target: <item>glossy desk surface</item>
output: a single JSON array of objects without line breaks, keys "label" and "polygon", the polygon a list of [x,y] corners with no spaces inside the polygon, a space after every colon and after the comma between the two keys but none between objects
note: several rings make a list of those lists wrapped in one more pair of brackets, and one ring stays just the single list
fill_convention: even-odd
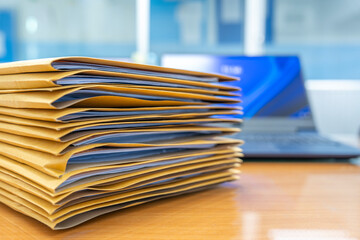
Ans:
[{"label": "glossy desk surface", "polygon": [[239,181],[221,185],[213,189],[183,196],[166,199],[123,210],[103,216],[72,229],[61,231],[53,231],[39,223],[0,204],[0,240],[17,239],[15,240],[29,239],[33,240],[54,239],[94,239],[98,240],[119,239],[207,239],[242,239],[246,240],[259,239],[288,240],[309,239],[313,240],[334,239],[349,240],[360,239],[360,167],[345,163],[243,163],[242,176]]}]

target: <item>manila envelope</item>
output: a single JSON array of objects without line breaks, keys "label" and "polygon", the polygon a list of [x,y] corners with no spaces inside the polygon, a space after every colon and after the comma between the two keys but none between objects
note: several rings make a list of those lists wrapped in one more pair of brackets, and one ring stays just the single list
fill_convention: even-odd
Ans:
[{"label": "manila envelope", "polygon": [[[17,179],[18,181],[2,179],[4,181],[19,187],[32,194],[36,195],[53,204],[76,199],[78,195],[74,196],[68,191],[64,192],[64,190],[74,186],[78,189],[79,182],[74,184],[72,181],[80,179],[88,179],[83,181],[81,187],[87,187],[101,192],[120,189],[135,186],[139,184],[144,184],[150,180],[180,172],[177,168],[172,171],[166,170],[168,172],[158,171],[169,168],[166,166],[155,168],[151,171],[146,170],[139,172],[129,172],[121,177],[123,179],[128,179],[119,181],[118,176],[114,176],[106,173],[116,170],[125,171],[126,168],[137,166],[138,167],[155,163],[164,163],[168,165],[169,161],[175,164],[177,162],[176,167],[197,163],[219,160],[243,156],[240,149],[233,146],[224,146],[218,146],[211,149],[201,150],[190,150],[173,153],[164,153],[151,156],[132,159],[130,161],[116,162],[110,165],[98,166],[93,166],[86,164],[71,165],[67,166],[66,172],[58,178],[54,177],[35,169],[28,165],[20,163],[10,158],[0,155],[0,164],[2,172]],[[105,174],[103,178],[94,177],[98,173]],[[106,178],[105,185],[101,184],[97,181],[101,181]],[[82,193],[80,197],[86,196],[90,193]],[[109,178],[115,179],[115,180],[110,181]],[[89,194],[94,194],[94,191]]]},{"label": "manila envelope", "polygon": [[132,206],[166,197],[172,196],[197,190],[201,190],[206,187],[210,187],[217,184],[238,179],[236,175],[230,175],[232,176],[212,179],[200,181],[194,181],[190,179],[186,182],[179,183],[171,185],[166,189],[162,189],[160,193],[155,191],[133,196],[126,197],[121,199],[105,202],[75,210],[67,214],[61,216],[52,221],[41,213],[41,209],[32,203],[9,192],[2,190],[0,194],[0,201],[12,208],[24,214],[32,217],[53,229],[63,229],[72,227],[77,225],[97,216],[110,212]]},{"label": "manila envelope", "polygon": [[[132,122],[136,121],[141,122],[141,121],[170,120],[188,120],[203,119],[206,117],[212,118],[213,115],[227,115],[229,119],[239,119],[233,116],[238,116],[242,113],[239,111],[211,111],[209,112],[200,113],[168,114],[164,115],[160,114],[151,114],[123,116],[118,116],[106,118],[94,119],[90,119],[86,120],[67,123],[59,122],[52,122],[22,118],[6,115],[0,114],[0,121],[3,122],[22,125],[29,126],[42,127],[50,129],[58,130],[83,126],[87,126],[93,124],[98,124],[110,122],[114,123],[119,122]],[[219,119],[219,117],[216,118]]]},{"label": "manila envelope", "polygon": [[[220,127],[233,127],[242,122],[242,119],[230,118],[197,118],[195,119],[157,120],[131,121],[131,122],[124,121],[112,122],[103,122],[77,126],[67,128],[63,128],[61,124],[56,127],[51,126],[56,123],[28,119],[26,122],[27,125],[23,125],[0,121],[0,131],[2,132],[31,137],[56,141],[61,142],[71,140],[94,133],[105,133],[108,131],[123,129],[155,128],[159,129],[168,127],[189,126],[211,126],[216,127],[220,124]],[[34,121],[41,122],[41,126],[30,126]]]},{"label": "manila envelope", "polygon": [[[166,73],[181,77],[186,76],[196,76],[200,78],[214,78],[219,80],[217,81],[230,81],[237,80],[237,78],[222,75],[207,73],[185,70],[170,68],[155,66],[109,60],[84,57],[60,57],[56,58],[51,58],[20,61],[4,63],[0,64],[0,75],[7,74],[29,73],[42,72],[50,72],[62,70],[80,70],[84,69],[91,70],[98,69],[98,67],[106,67],[106,69],[114,69],[118,68],[134,70],[138,70],[139,74],[142,75],[149,72],[162,73]],[[60,65],[74,65],[76,67],[65,68]]]},{"label": "manila envelope", "polygon": [[[158,187],[156,190],[166,185],[182,181],[190,178],[195,179],[195,178],[203,180],[204,177],[215,178],[229,176],[239,172],[238,170],[234,169],[235,164],[222,164],[204,169],[184,172],[174,175],[168,175],[167,178],[162,178],[159,182],[158,178],[150,184],[149,183],[139,186],[112,191],[104,192],[100,194],[89,195],[85,197],[84,196],[74,200],[55,205],[47,201],[42,198],[32,194],[27,191],[12,184],[8,184],[7,182],[0,182],[0,188],[12,193],[17,196],[27,200],[31,202],[42,210],[42,212],[48,215],[62,215],[65,213],[65,209],[70,207],[74,209],[78,207],[90,206],[99,203],[99,199],[104,202],[122,198],[132,195],[142,194],[146,192],[150,192],[154,187]],[[0,172],[0,178],[2,176]]]},{"label": "manila envelope", "polygon": [[[71,71],[45,72],[24,73],[0,75],[0,89],[29,89],[44,88],[64,86],[73,83],[84,84],[84,79],[85,78],[91,79],[91,81],[85,81],[85,84],[129,84],[135,87],[144,85],[150,87],[171,87],[179,91],[188,89],[188,91],[197,90],[216,90],[220,92],[227,91],[239,91],[240,89],[236,87],[217,84],[198,81],[194,81],[154,76],[150,76],[137,74],[121,73],[103,71],[89,70],[75,70]],[[109,81],[100,81],[104,79]]]},{"label": "manila envelope", "polygon": [[[62,206],[111,195],[115,192],[122,192],[134,189],[140,189],[150,185],[162,184],[168,182],[175,181],[180,177],[184,177],[194,175],[201,173],[211,173],[215,171],[220,171],[240,166],[240,160],[233,156],[233,158],[221,158],[210,161],[206,161],[202,159],[197,160],[196,162],[192,161],[188,163],[174,164],[167,166],[148,168],[150,169],[120,173],[115,177],[104,176],[101,180],[93,180],[95,176],[80,184],[73,184],[65,188],[61,184],[56,193],[49,192],[43,189],[33,181],[11,171],[6,169],[1,168],[1,175],[0,179],[9,186],[15,187],[39,198],[53,206],[52,210],[48,211],[53,211]],[[117,184],[112,184],[112,179],[117,179]],[[102,185],[99,186],[99,181]]]},{"label": "manila envelope", "polygon": [[91,146],[91,144],[102,143],[113,143],[111,142],[119,143],[123,142],[130,143],[134,143],[138,142],[140,137],[142,143],[147,143],[165,141],[171,141],[176,140],[182,137],[191,135],[194,139],[199,137],[210,138],[216,136],[223,136],[233,134],[240,131],[240,129],[236,128],[207,127],[207,126],[200,127],[192,126],[186,127],[153,129],[133,129],[135,130],[118,129],[102,132],[94,132],[69,140],[60,142],[36,138],[23,136],[2,132],[0,132],[0,142],[2,142],[21,147],[31,149],[56,155],[61,155],[77,147],[85,145]]},{"label": "manila envelope", "polygon": [[52,109],[60,109],[68,107],[126,107],[168,106],[191,105],[205,105],[213,103],[225,103],[232,104],[241,102],[234,98],[213,96],[209,95],[194,93],[179,92],[139,88],[119,87],[108,85],[86,85],[70,88],[41,88],[34,91],[19,91],[0,94],[0,106],[16,108],[29,108]]},{"label": "manila envelope", "polygon": [[[109,169],[106,170],[86,171],[87,175],[83,178],[84,172],[72,176],[78,176],[77,181],[71,181],[71,179],[58,179],[52,178],[28,166],[19,164],[5,157],[0,157],[4,167],[0,167],[3,174],[1,178],[10,185],[19,187],[25,191],[37,196],[52,204],[61,205],[85,197],[91,197],[100,194],[100,195],[109,192],[117,191],[146,185],[153,180],[158,181],[159,178],[165,179],[173,177],[174,174],[185,174],[203,171],[213,171],[215,167],[226,168],[238,167],[241,161],[237,158],[241,154],[229,154],[220,154],[209,157],[204,157],[186,161],[181,161],[170,163],[166,162],[161,165],[157,165],[152,167],[142,168],[146,163],[138,165],[137,170],[131,171],[125,171],[130,167],[126,166],[112,166],[111,170],[118,170],[117,174],[100,174],[104,172],[109,172]],[[21,174],[14,172],[18,169],[25,169],[26,175]],[[32,176],[36,174],[40,175],[33,178],[28,178],[28,176]],[[13,165],[16,169],[7,169]],[[87,189],[93,191],[83,193]],[[48,179],[48,183],[43,181]]]},{"label": "manila envelope", "polygon": [[198,182],[211,179],[223,177],[228,177],[234,175],[236,171],[232,171],[230,167],[234,167],[234,165],[229,164],[226,168],[215,171],[201,173],[199,174],[184,176],[176,181],[170,180],[161,184],[154,184],[147,187],[130,189],[127,189],[123,191],[112,192],[101,196],[92,197],[83,199],[79,199],[76,201],[62,205],[53,205],[49,203],[38,197],[4,183],[0,183],[0,188],[12,193],[16,196],[20,197],[30,202],[39,209],[42,214],[52,220],[54,220],[62,216],[69,214],[70,212],[89,207],[99,204],[107,202],[117,201],[131,196],[141,195],[150,192],[159,192],[166,188],[173,187],[186,184],[190,184],[193,182]]},{"label": "manila envelope", "polygon": [[[49,91],[60,90],[66,90],[75,88],[88,87],[107,87],[126,88],[143,89],[165,91],[184,93],[190,93],[207,95],[211,95],[227,97],[239,97],[242,95],[237,92],[233,92],[218,90],[208,89],[186,88],[175,87],[155,86],[143,85],[121,84],[114,84],[90,83],[88,84],[78,84],[61,86],[42,88],[20,89],[0,89],[0,94],[16,93],[25,92]],[[4,75],[0,75],[0,77],[2,76]]]},{"label": "manila envelope", "polygon": [[[19,162],[30,166],[51,176],[58,178],[64,174],[68,163],[74,163],[89,162],[85,159],[94,158],[98,160],[92,163],[95,165],[102,159],[111,161],[111,159],[107,159],[108,154],[118,155],[120,154],[124,159],[132,154],[135,156],[141,152],[145,154],[153,150],[162,151],[168,149],[187,150],[203,148],[204,149],[221,145],[231,145],[244,143],[240,140],[217,137],[210,139],[198,139],[186,138],[172,142],[166,141],[158,143],[150,143],[146,144],[142,143],[101,143],[81,146],[68,151],[61,155],[56,155],[20,147],[2,142],[0,142],[0,154],[13,159]],[[99,159],[99,155],[104,156]]]},{"label": "manila envelope", "polygon": [[76,108],[54,109],[24,109],[0,107],[0,114],[5,115],[18,117],[22,118],[55,122],[61,122],[65,123],[70,122],[91,120],[98,119],[104,119],[124,116],[155,115],[178,116],[183,113],[185,118],[189,114],[204,114],[215,115],[211,112],[228,111],[234,111],[241,114],[243,112],[239,112],[243,108],[235,106],[215,105],[208,105],[204,106],[183,106],[161,107],[126,108]]},{"label": "manila envelope", "polygon": [[[51,205],[60,207],[66,205],[70,205],[76,202],[85,201],[93,198],[97,198],[110,195],[115,192],[127,191],[131,189],[140,189],[150,185],[161,184],[166,182],[175,181],[180,178],[202,173],[210,173],[216,171],[222,171],[231,168],[241,166],[238,159],[234,166],[232,163],[225,164],[213,165],[206,167],[195,168],[197,165],[182,167],[180,172],[173,168],[169,168],[156,171],[152,171],[131,177],[126,177],[123,179],[118,180],[114,182],[109,182],[98,185],[90,185],[94,183],[90,183],[82,189],[65,192],[56,193],[56,195],[45,190],[39,185],[21,175],[15,173],[7,169],[0,167],[0,180],[10,186],[14,187],[37,197]],[[219,159],[223,159],[237,156],[233,154],[229,154],[227,155],[223,155],[223,158],[219,157]]]}]

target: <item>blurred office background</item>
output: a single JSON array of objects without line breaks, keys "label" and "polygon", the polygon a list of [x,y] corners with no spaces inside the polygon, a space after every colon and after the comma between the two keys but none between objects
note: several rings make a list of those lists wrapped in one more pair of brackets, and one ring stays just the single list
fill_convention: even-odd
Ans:
[{"label": "blurred office background", "polygon": [[[216,54],[220,55],[267,54],[295,54],[301,57],[306,79],[327,80],[331,79],[352,80],[360,79],[360,1],[356,0],[151,0],[149,14],[149,35],[148,48],[151,53],[150,63],[158,64],[162,54],[169,53]],[[18,60],[73,55],[120,59],[134,57],[137,50],[136,14],[138,10],[135,0],[65,0],[59,1],[37,0],[0,0],[0,62]],[[314,96],[309,97],[318,103],[313,105],[321,111],[325,107],[329,113],[319,115],[326,127],[330,131],[341,124],[333,119],[329,125],[329,118],[337,119],[336,106],[329,106],[328,99],[314,100]],[[309,88],[321,91],[322,87],[331,85],[334,91],[342,87],[337,83],[333,86],[333,82],[324,81],[319,90],[319,84],[310,84]],[[360,110],[353,108],[351,117],[360,121]],[[347,90],[355,89],[351,82]],[[336,110],[330,113],[331,107]],[[351,98],[345,101],[355,101]],[[350,131],[341,129],[342,132]],[[333,92],[334,96],[339,92]],[[336,100],[332,104],[340,102]]]},{"label": "blurred office background", "polygon": [[[6,61],[68,55],[78,55],[113,58],[130,57],[135,50],[136,36],[136,0],[66,0],[58,1],[36,0],[0,0],[0,61]],[[360,74],[359,60],[360,52],[360,1],[356,0],[262,0],[265,4],[265,11],[258,11],[257,15],[264,20],[263,54],[299,54],[306,70],[305,75],[307,79],[352,78],[359,78]],[[158,56],[164,53],[201,53],[238,55],[244,53],[244,44],[246,19],[245,0],[151,0],[150,13],[150,50]]]}]

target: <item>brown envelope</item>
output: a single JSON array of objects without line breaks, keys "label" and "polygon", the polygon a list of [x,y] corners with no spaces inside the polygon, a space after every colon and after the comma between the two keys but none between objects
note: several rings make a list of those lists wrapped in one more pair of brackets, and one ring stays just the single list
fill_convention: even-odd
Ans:
[{"label": "brown envelope", "polygon": [[[66,204],[70,204],[74,202],[78,202],[85,198],[88,199],[95,197],[110,195],[113,192],[126,191],[130,189],[137,188],[137,189],[145,187],[149,184],[168,179],[181,177],[189,175],[204,173],[209,173],[215,171],[222,171],[230,168],[228,164],[222,164],[222,165],[198,168],[196,168],[185,171],[178,172],[173,170],[159,171],[152,174],[151,172],[138,177],[131,177],[117,181],[111,185],[111,183],[105,183],[97,186],[108,187],[114,187],[114,190],[102,190],[95,186],[90,186],[83,190],[53,194],[48,192],[38,185],[33,182],[6,169],[0,167],[0,180],[5,183],[16,188],[38,197],[52,205],[62,206]],[[114,185],[121,182],[122,182],[125,187]],[[230,157],[236,155],[227,155]]]},{"label": "brown envelope", "polygon": [[236,175],[231,175],[228,177],[222,177],[208,180],[192,182],[191,180],[175,185],[171,185],[168,190],[163,190],[160,194],[152,193],[138,195],[108,202],[105,202],[75,210],[52,221],[41,213],[41,208],[26,200],[2,189],[0,193],[0,201],[14,209],[24,214],[32,217],[53,229],[62,229],[72,227],[97,216],[113,211],[151,201],[165,197],[172,196],[194,190],[199,190],[205,187],[220,183],[237,179]]},{"label": "brown envelope", "polygon": [[[151,167],[140,170],[126,172],[116,175],[112,174],[98,175],[99,171],[120,170],[129,167],[138,165],[140,166],[145,163],[121,164],[120,166],[94,167],[91,171],[87,169],[78,170],[67,174],[63,177],[57,179],[28,166],[19,163],[3,156],[0,156],[0,161],[4,164],[0,171],[3,173],[21,181],[22,183],[19,182],[16,184],[26,191],[36,195],[41,198],[50,202],[55,203],[59,202],[73,193],[81,190],[91,189],[103,192],[120,190],[148,180],[181,172],[185,172],[212,167],[216,165],[241,163],[238,158],[241,154],[228,153],[215,155],[209,157],[205,155],[193,160],[179,162],[170,164]],[[68,180],[74,177],[78,177],[86,174],[81,181],[73,181],[63,184]],[[21,174],[16,173],[15,169],[24,169],[25,174]],[[33,189],[25,187],[31,185]],[[14,169],[10,169],[12,166]]]},{"label": "brown envelope", "polygon": [[[39,88],[60,87],[61,85],[57,84],[56,81],[70,77],[75,77],[79,75],[84,75],[104,77],[110,77],[127,78],[130,85],[132,80],[142,80],[146,86],[146,82],[150,82],[167,83],[187,86],[192,87],[189,91],[204,88],[202,89],[215,90],[219,90],[219,92],[228,91],[236,91],[241,89],[235,87],[196,81],[183,80],[179,79],[154,76],[149,76],[138,74],[119,73],[113,72],[90,70],[76,70],[72,71],[44,72],[23,73],[0,75],[0,89],[34,89]],[[185,88],[179,88],[179,91],[187,89]],[[133,85],[131,86],[135,87],[138,85]],[[155,86],[152,87],[156,88]]]},{"label": "brown envelope", "polygon": [[[21,147],[39,151],[49,153],[55,155],[59,155],[64,154],[70,150],[72,150],[83,141],[90,140],[94,141],[98,138],[104,139],[105,136],[110,137],[115,135],[113,134],[129,133],[145,133],[144,137],[147,136],[151,136],[151,134],[166,134],[187,132],[190,133],[207,133],[206,138],[210,138],[214,136],[222,136],[232,134],[240,131],[240,129],[236,128],[207,127],[188,127],[168,128],[164,128],[160,130],[154,129],[137,129],[132,131],[130,130],[116,130],[107,131],[100,133],[94,132],[84,136],[66,141],[60,142],[53,141],[42,139],[11,134],[3,132],[0,132],[0,142],[2,142]],[[131,136],[127,134],[128,142],[131,143]],[[90,146],[96,142],[91,143],[86,143],[87,146]]]},{"label": "brown envelope", "polygon": [[[228,98],[195,93],[178,92],[140,88],[118,87],[111,85],[86,85],[72,88],[45,88],[34,91],[25,91],[0,94],[0,106],[6,107],[21,108],[59,109],[67,107],[137,107],[160,106],[198,105],[204,105],[214,103],[237,103],[241,101],[232,98]],[[95,91],[99,93],[89,96],[83,96],[81,91]],[[67,96],[75,96],[79,96],[70,98]],[[116,94],[121,94],[121,96],[116,96]]]},{"label": "brown envelope", "polygon": [[160,184],[149,187],[129,189],[125,191],[112,192],[111,194],[104,194],[99,196],[80,199],[63,205],[53,205],[42,199],[26,192],[20,189],[17,189],[4,183],[0,184],[0,188],[8,191],[13,193],[13,194],[29,201],[40,208],[43,211],[38,211],[44,214],[43,215],[52,220],[54,220],[75,210],[78,210],[82,208],[89,207],[105,202],[118,201],[118,200],[150,192],[159,191],[165,188],[174,187],[181,185],[212,179],[223,177],[228,177],[234,175],[234,171],[228,171],[230,164],[228,167],[220,171],[216,171],[200,174],[197,176],[187,176],[186,178],[176,181],[170,181],[165,184]]},{"label": "brown envelope", "polygon": [[87,126],[93,124],[107,123],[126,122],[132,122],[139,121],[137,122],[148,121],[166,121],[177,120],[175,121],[188,120],[203,119],[210,116],[215,115],[228,115],[230,120],[232,115],[238,115],[242,112],[236,111],[209,111],[211,112],[199,113],[171,114],[170,115],[152,114],[146,115],[124,116],[116,117],[101,119],[90,119],[86,120],[67,123],[57,122],[52,122],[36,120],[5,115],[0,114],[0,121],[3,122],[21,125],[29,126],[42,127],[50,129],[59,130],[83,126]]},{"label": "brown envelope", "polygon": [[[14,186],[20,188],[49,202],[55,204],[65,199],[69,199],[69,195],[73,192],[59,192],[59,188],[62,183],[69,179],[86,174],[88,176],[93,173],[115,169],[121,167],[137,166],[145,163],[152,163],[164,161],[173,160],[184,158],[192,158],[197,159],[192,162],[183,163],[183,164],[196,163],[207,161],[212,161],[226,158],[241,157],[241,149],[229,146],[219,146],[212,149],[202,150],[190,150],[185,152],[160,154],[149,157],[144,157],[126,162],[102,166],[82,166],[83,164],[74,168],[73,166],[69,166],[64,174],[59,178],[53,177],[46,174],[27,165],[18,162],[12,159],[0,155],[1,172],[4,174],[1,179]],[[149,173],[142,176],[137,176],[132,173],[129,175],[122,177],[130,179],[126,182],[120,182],[114,181],[110,184],[105,185],[106,188],[118,189],[132,186],[154,178],[154,174],[150,174],[149,170],[142,173]],[[88,181],[85,186],[89,186],[94,185],[94,181]],[[99,189],[104,185],[98,185],[97,192],[104,192]],[[155,173],[158,178],[160,173]],[[168,171],[165,175],[166,177],[169,173]],[[72,196],[70,200],[75,199]]]},{"label": "brown envelope", "polygon": [[[125,112],[129,113],[129,116],[149,115],[151,114],[156,115],[156,114],[160,115],[176,116],[181,114],[185,114],[183,116],[187,116],[186,114],[209,114],[215,111],[233,111],[237,112],[243,109],[241,107],[218,105],[207,105],[205,106],[183,106],[161,107],[125,108],[76,108],[54,109],[22,109],[14,108],[0,107],[0,114],[4,115],[13,116],[30,119],[47,121],[56,122],[67,122],[84,121],[88,120],[113,118],[117,116],[122,116],[118,115]],[[105,114],[109,112],[114,112],[114,114],[107,117],[79,117],[79,119],[73,118],[75,119],[70,118],[71,115],[93,112],[100,112],[100,116],[104,113]],[[178,113],[181,111],[184,111],[184,113]]]},{"label": "brown envelope", "polygon": [[223,177],[227,177],[232,176],[235,172],[235,170],[229,170],[229,165],[224,168],[212,168],[216,170],[200,173],[198,173],[196,177],[191,176],[191,172],[187,172],[188,174],[178,176],[182,176],[182,179],[176,180],[178,179],[170,180],[165,183],[158,183],[151,186],[144,186],[141,188],[128,188],[120,191],[114,192],[110,192],[104,193],[100,195],[89,196],[85,198],[76,199],[70,202],[64,203],[60,205],[56,205],[52,204],[47,201],[20,188],[15,187],[4,182],[0,182],[0,188],[5,190],[32,203],[41,209],[40,212],[45,216],[51,219],[55,219],[62,215],[67,214],[70,210],[78,209],[97,204],[102,202],[106,202],[119,199],[146,193],[154,191],[159,191],[163,189],[175,184],[178,185],[180,181],[182,185],[184,182],[188,184],[190,179],[190,183],[213,179]]},{"label": "brown envelope", "polygon": [[[182,93],[191,93],[198,94],[211,95],[229,97],[240,97],[242,94],[227,91],[215,90],[200,89],[186,88],[173,87],[157,86],[138,85],[124,84],[75,84],[77,85],[72,85],[52,87],[42,88],[20,89],[0,89],[0,94],[16,93],[25,92],[51,91],[68,90],[68,89],[90,87],[88,88],[95,87],[101,87],[124,88],[132,88],[140,90],[143,89],[165,91],[175,92]],[[5,75],[0,75],[0,77],[3,76]]]},{"label": "brown envelope", "polygon": [[237,80],[237,78],[222,75],[214,74],[185,70],[161,67],[156,66],[139,64],[124,62],[101,59],[92,58],[84,57],[61,57],[57,58],[37,59],[33,60],[19,61],[0,64],[0,74],[11,74],[24,73],[45,72],[60,71],[55,67],[56,63],[67,63],[75,62],[73,63],[93,64],[100,65],[104,66],[117,67],[142,70],[154,72],[158,72],[178,74],[184,75],[204,77],[212,77],[217,78],[221,81],[230,81]]},{"label": "brown envelope", "polygon": [[[77,126],[63,129],[61,128],[51,128],[52,122],[44,122],[41,126],[34,126],[15,124],[3,122],[0,121],[0,131],[18,135],[50,140],[61,142],[64,141],[68,141],[94,133],[105,133],[108,131],[123,129],[153,128],[157,128],[160,129],[170,127],[175,127],[198,125],[215,126],[218,124],[222,125],[227,124],[236,124],[242,121],[239,119],[205,118],[199,118],[197,119],[189,119],[167,120],[155,120],[123,122],[112,122],[96,123],[83,126]],[[101,129],[97,129],[98,127],[102,127]],[[139,125],[141,124],[148,124],[146,125]]]},{"label": "brown envelope", "polygon": [[120,148],[129,148],[133,149],[136,148],[140,149],[144,148],[149,149],[170,148],[182,148],[186,149],[191,148],[197,148],[203,146],[210,145],[208,146],[215,145],[214,146],[226,144],[230,145],[233,144],[239,144],[243,142],[241,140],[222,138],[212,138],[214,139],[194,140],[189,139],[188,141],[180,142],[157,144],[118,144],[112,143],[84,145],[69,151],[62,155],[57,156],[50,154],[20,147],[0,142],[0,154],[18,161],[18,162],[26,164],[51,176],[59,177],[65,173],[68,160],[72,157],[88,154],[100,153],[107,150],[112,151],[120,150]]}]

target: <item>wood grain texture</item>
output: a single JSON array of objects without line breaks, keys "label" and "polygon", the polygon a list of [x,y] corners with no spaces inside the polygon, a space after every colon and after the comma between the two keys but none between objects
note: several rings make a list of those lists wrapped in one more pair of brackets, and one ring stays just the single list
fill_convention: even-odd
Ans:
[{"label": "wood grain texture", "polygon": [[61,231],[53,231],[34,220],[12,210],[0,203],[0,240],[10,240],[86,239],[94,240],[125,239],[208,239],[243,239],[247,240],[258,239],[271,239],[275,240],[288,239],[336,239],[347,240],[360,239],[360,167],[344,163],[310,163],[244,163],[242,167],[242,174],[241,179],[235,182],[223,184],[215,188],[200,192],[162,200],[115,212],[95,219],[72,229]]}]

